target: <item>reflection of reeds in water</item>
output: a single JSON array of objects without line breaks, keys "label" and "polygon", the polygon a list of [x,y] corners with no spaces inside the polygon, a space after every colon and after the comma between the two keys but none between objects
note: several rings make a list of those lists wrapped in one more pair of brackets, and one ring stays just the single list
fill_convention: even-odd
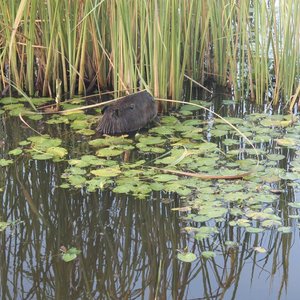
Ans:
[{"label": "reflection of reeds in water", "polygon": [[1,1],[0,46],[0,91],[10,82],[31,95],[46,95],[55,93],[56,80],[61,79],[64,93],[72,96],[77,93],[113,87],[114,91],[128,89],[142,89],[148,85],[156,98],[169,96],[175,99],[180,99],[185,74],[203,83],[206,78],[214,78],[218,83],[232,87],[237,98],[248,96],[254,99],[259,103],[263,101],[265,93],[269,90],[276,104],[280,97],[287,101],[295,91],[299,83],[300,63],[300,31],[298,19],[300,12],[300,2],[292,0],[286,1],[238,1],[233,0],[205,1],[167,1],[157,0],[145,1],[123,0],[101,1],[97,4],[91,1],[23,1]]}]

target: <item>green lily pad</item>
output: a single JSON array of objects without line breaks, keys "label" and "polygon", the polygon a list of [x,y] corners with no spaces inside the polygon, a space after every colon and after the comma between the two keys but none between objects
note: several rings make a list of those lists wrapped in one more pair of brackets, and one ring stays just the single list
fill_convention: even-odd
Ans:
[{"label": "green lily pad", "polygon": [[65,157],[67,154],[67,150],[65,148],[61,147],[49,147],[48,149],[47,147],[46,153],[50,154],[54,157],[61,158]]},{"label": "green lily pad", "polygon": [[165,143],[165,139],[164,139],[160,137],[149,136],[147,137],[142,137],[139,139],[139,143],[141,144],[148,145],[157,145]]},{"label": "green lily pad", "polygon": [[77,258],[78,254],[82,253],[80,252],[82,251],[75,249],[77,248],[70,248],[68,251],[62,254],[62,258],[65,262],[69,262],[72,261]]},{"label": "green lily pad", "polygon": [[161,174],[154,176],[154,178],[153,179],[158,182],[163,182],[174,181],[178,180],[178,176],[170,174]]},{"label": "green lily pad", "polygon": [[290,207],[300,209],[300,202],[294,202],[292,203],[288,203],[288,207],[289,205]]},{"label": "green lily pad", "polygon": [[281,139],[276,139],[277,144],[280,146],[286,147],[288,148],[292,148],[296,146],[298,142],[297,141],[297,140],[290,138],[285,138]]},{"label": "green lily pad", "polygon": [[17,149],[14,149],[8,152],[8,154],[15,156],[21,155],[20,154],[24,151],[20,148],[15,148]]},{"label": "green lily pad", "polygon": [[292,227],[288,226],[283,226],[278,228],[278,232],[287,233],[292,233],[292,229],[293,231]]},{"label": "green lily pad", "polygon": [[75,186],[76,187],[81,187],[84,183],[85,185],[86,179],[86,178],[80,175],[70,175],[68,178],[69,181],[71,185]]},{"label": "green lily pad", "polygon": [[203,251],[201,254],[201,256],[205,258],[206,259],[211,259],[215,257],[216,255],[217,254],[212,251]]},{"label": "green lily pad", "polygon": [[267,157],[269,160],[277,161],[282,160],[286,157],[285,156],[280,154],[268,154]]},{"label": "green lily pad", "polygon": [[96,152],[96,154],[97,156],[102,157],[116,156],[120,155],[125,151],[121,149],[111,148],[102,148],[100,149]]},{"label": "green lily pad", "polygon": [[255,247],[253,248],[256,252],[261,253],[266,253],[267,251],[265,248],[261,247]]},{"label": "green lily pad", "polygon": [[188,252],[184,252],[186,253],[178,253],[177,256],[178,259],[183,262],[190,263],[196,260],[197,258],[197,257],[194,253]]},{"label": "green lily pad", "polygon": [[115,167],[117,168],[103,168],[95,170],[92,170],[91,173],[92,174],[99,177],[115,177],[121,174],[123,172],[118,168],[120,167]]},{"label": "green lily pad", "polygon": [[264,230],[263,228],[251,227],[246,227],[246,230],[247,232],[257,234],[263,232]]},{"label": "green lily pad", "polygon": [[1,220],[0,225],[0,232],[5,230],[7,227],[11,225],[11,223],[9,222],[2,222]]},{"label": "green lily pad", "polygon": [[0,166],[4,167],[9,165],[13,163],[13,161],[9,159],[0,159]]}]

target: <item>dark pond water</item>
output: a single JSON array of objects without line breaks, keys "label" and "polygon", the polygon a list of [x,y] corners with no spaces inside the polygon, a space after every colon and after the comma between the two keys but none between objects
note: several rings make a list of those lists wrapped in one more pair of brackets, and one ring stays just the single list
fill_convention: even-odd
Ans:
[{"label": "dark pond water", "polygon": [[[129,195],[115,194],[110,189],[88,193],[85,189],[64,189],[59,186],[64,183],[63,175],[68,162],[35,161],[28,154],[14,160],[12,165],[1,168],[0,181],[2,203],[0,213],[0,221],[11,221],[17,223],[0,232],[1,247],[0,258],[0,294],[2,299],[266,299],[299,299],[299,277],[300,261],[299,256],[300,242],[297,218],[290,219],[287,204],[299,200],[300,196],[286,181],[270,183],[271,188],[283,190],[277,201],[270,204],[285,226],[291,226],[291,232],[284,233],[272,228],[257,234],[252,234],[246,231],[245,227],[228,225],[233,216],[225,215],[215,225],[219,232],[208,238],[198,240],[182,229],[187,226],[201,226],[185,218],[188,213],[171,210],[174,208],[187,205],[176,193],[154,192],[142,200]],[[24,128],[17,118],[3,118],[1,125],[1,157],[7,158],[7,150],[15,148],[24,137],[33,135],[29,129]],[[86,138],[73,134],[71,130],[62,127],[55,134],[67,138],[72,154],[87,151]],[[225,114],[242,116],[250,107],[245,105],[223,107],[219,104],[214,106],[215,111]],[[67,263],[61,259],[61,248],[75,247],[81,251],[77,259]],[[197,259],[191,263],[184,263],[177,259],[178,250],[185,252],[184,248],[196,254]],[[286,168],[295,155],[296,150],[290,151],[284,149],[280,151],[288,158],[280,162],[282,168]],[[213,259],[205,259],[200,254],[206,250],[214,251],[216,255]],[[262,254],[253,249],[259,246],[264,248],[268,251]],[[237,242],[237,247],[227,247],[225,241]],[[268,147],[276,151],[276,147],[271,143]],[[206,112],[206,118],[211,117]]]}]

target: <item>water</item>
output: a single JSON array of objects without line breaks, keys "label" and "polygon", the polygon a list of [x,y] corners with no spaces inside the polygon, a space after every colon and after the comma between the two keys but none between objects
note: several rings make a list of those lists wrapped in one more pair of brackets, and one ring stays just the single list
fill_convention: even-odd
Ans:
[{"label": "water", "polygon": [[[226,216],[226,221],[216,224],[220,233],[211,238],[198,242],[181,229],[187,224],[183,217],[184,213],[172,211],[173,208],[183,205],[175,193],[154,192],[146,199],[140,200],[130,196],[121,196],[108,191],[89,193],[84,190],[67,190],[58,187],[63,183],[62,176],[67,164],[44,161],[35,161],[26,156],[16,160],[14,164],[7,168],[1,168],[0,185],[3,189],[0,221],[21,221],[15,225],[1,232],[0,294],[2,299],[217,299],[289,299],[298,299],[299,284],[297,275],[300,268],[299,251],[299,231],[295,220],[292,234],[283,234],[271,229],[257,235],[246,233],[244,228],[227,226],[230,216]],[[3,122],[1,156],[5,157],[8,150],[17,146],[18,142],[31,134],[28,129],[20,130],[20,124],[14,119]],[[286,215],[285,207],[289,201],[299,200],[300,196],[292,188],[285,185],[279,202],[274,205]],[[176,257],[177,251],[184,251],[186,246],[200,258],[191,264],[180,262]],[[61,250],[75,247],[82,251],[75,261],[66,263],[61,260]],[[74,153],[85,151],[85,142],[77,136],[70,136],[70,146]],[[212,248],[218,255],[212,260],[201,259],[201,252]],[[237,105],[234,109],[226,112],[243,115],[245,108]],[[227,249],[224,243],[229,240],[237,242],[238,248]],[[257,246],[264,246],[269,252],[261,254],[252,250]],[[62,130],[59,134],[72,135]],[[287,221],[287,216],[282,214],[282,219]],[[219,111],[224,108],[214,106]]]}]

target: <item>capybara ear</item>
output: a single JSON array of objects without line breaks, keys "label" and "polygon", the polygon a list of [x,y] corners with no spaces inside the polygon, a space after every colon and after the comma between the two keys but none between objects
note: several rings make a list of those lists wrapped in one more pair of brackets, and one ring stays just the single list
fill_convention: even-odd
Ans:
[{"label": "capybara ear", "polygon": [[127,96],[117,101],[113,104],[107,107],[103,111],[103,116],[97,128],[100,134],[115,135],[135,132],[136,131],[144,127],[157,116],[157,107],[155,102],[152,96],[148,92],[144,91],[138,93]]}]

